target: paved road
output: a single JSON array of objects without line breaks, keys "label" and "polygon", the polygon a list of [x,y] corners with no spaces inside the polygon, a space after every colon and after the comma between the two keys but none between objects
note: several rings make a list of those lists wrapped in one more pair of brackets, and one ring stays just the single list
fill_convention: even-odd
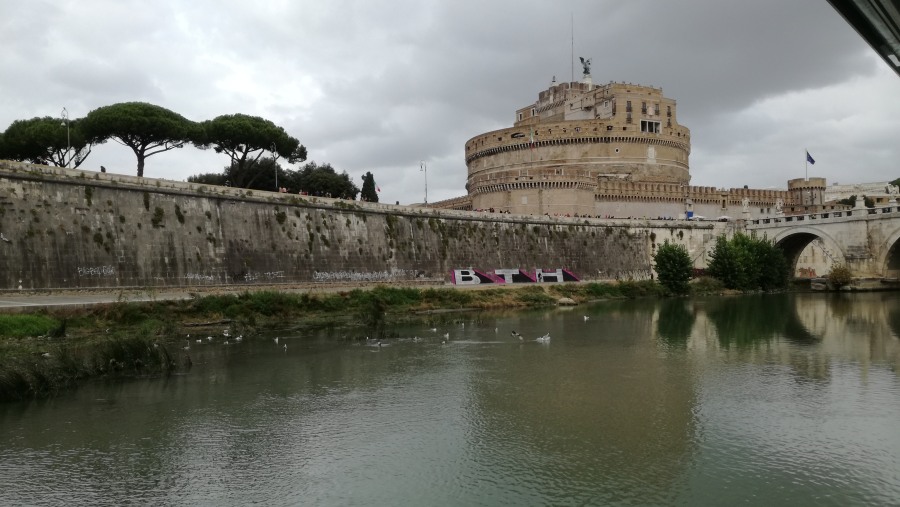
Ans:
[{"label": "paved road", "polygon": [[[77,307],[116,302],[136,302],[189,299],[195,295],[206,295],[269,290],[283,292],[314,292],[319,293],[345,291],[362,288],[370,288],[385,283],[363,283],[350,286],[336,283],[324,284],[266,286],[220,286],[140,290],[136,289],[126,290],[108,289],[63,290],[41,291],[0,291],[0,312],[16,312],[37,310],[43,308]],[[387,285],[393,286],[438,287],[454,287],[439,280],[420,280]]]},{"label": "paved road", "polygon": [[0,312],[7,311],[25,311],[43,308],[56,307],[78,307],[104,303],[186,299],[192,296],[185,291],[146,292],[140,291],[119,292],[65,291],[41,292],[29,292],[0,292]]}]

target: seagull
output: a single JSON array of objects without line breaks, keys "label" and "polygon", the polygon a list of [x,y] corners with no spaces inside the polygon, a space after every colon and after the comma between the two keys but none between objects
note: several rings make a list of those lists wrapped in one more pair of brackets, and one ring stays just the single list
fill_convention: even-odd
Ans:
[{"label": "seagull", "polygon": [[449,340],[450,336],[449,332],[448,332],[443,335],[444,338]]},{"label": "seagull", "polygon": [[287,344],[284,344],[283,347],[283,349],[286,353],[287,349]]},{"label": "seagull", "polygon": [[40,357],[47,358],[51,357],[49,352],[43,352]]},{"label": "seagull", "polygon": [[586,315],[582,318],[584,318],[584,321],[588,321],[589,320],[589,316]]},{"label": "seagull", "polygon": [[208,336],[207,339],[207,341],[212,341],[213,339],[213,337],[212,336]]},{"label": "seagull", "polygon": [[536,341],[542,343],[549,343],[551,338],[550,337],[549,333],[537,338]]},{"label": "seagull", "polygon": [[190,347],[189,342],[190,341],[186,340],[186,344],[183,348],[183,350],[190,350]]},{"label": "seagull", "polygon": [[523,336],[514,330],[513,331],[512,329],[511,334],[513,337],[517,337],[521,342],[523,340]]},{"label": "seagull", "polygon": [[435,328],[431,328],[430,331],[433,332],[437,332],[437,329]]},{"label": "seagull", "polygon": [[230,331],[228,329],[224,329],[226,330],[223,330],[223,336],[228,337],[230,335]]},{"label": "seagull", "polygon": [[275,337],[274,340],[273,340],[276,345],[279,343],[279,338],[277,337]]},{"label": "seagull", "polygon": [[235,337],[235,341],[237,342],[241,342],[243,340],[243,336],[241,335],[237,336],[239,337]]},{"label": "seagull", "polygon": [[202,343],[202,339],[196,339],[196,341],[195,339],[196,343]]}]

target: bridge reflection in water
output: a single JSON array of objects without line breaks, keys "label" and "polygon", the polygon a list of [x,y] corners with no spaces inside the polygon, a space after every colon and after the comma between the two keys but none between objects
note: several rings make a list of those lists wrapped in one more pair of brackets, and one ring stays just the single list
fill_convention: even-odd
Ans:
[{"label": "bridge reflection in water", "polygon": [[[568,309],[492,314],[444,314],[390,328],[384,347],[366,345],[365,330],[328,329],[319,333],[281,333],[279,346],[268,336],[249,338],[239,345],[199,344],[190,348],[195,368],[186,376],[87,385],[49,402],[0,405],[0,505],[59,505],[179,504],[436,505],[725,505],[749,502],[760,505],[888,505],[900,498],[900,477],[896,475],[900,438],[895,426],[900,417],[900,295],[893,293],[764,295],[693,299],[610,301]],[[552,338],[548,344],[534,340],[547,332]]]}]

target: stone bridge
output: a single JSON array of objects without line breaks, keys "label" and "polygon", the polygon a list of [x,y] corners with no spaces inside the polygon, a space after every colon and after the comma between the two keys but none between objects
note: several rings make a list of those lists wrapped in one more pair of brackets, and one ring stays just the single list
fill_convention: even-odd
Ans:
[{"label": "stone bridge", "polygon": [[813,214],[752,219],[746,223],[746,232],[769,238],[784,250],[795,272],[801,252],[815,243],[822,251],[831,264],[839,263],[847,265],[855,277],[864,278],[895,279],[900,275],[900,256],[896,247],[900,236],[900,206],[893,204],[885,207],[871,208],[857,207],[850,210],[823,212]]}]

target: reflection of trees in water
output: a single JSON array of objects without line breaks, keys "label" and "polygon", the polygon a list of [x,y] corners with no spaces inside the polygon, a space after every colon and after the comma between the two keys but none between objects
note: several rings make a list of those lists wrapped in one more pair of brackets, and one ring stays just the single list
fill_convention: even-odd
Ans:
[{"label": "reflection of trees in water", "polygon": [[829,313],[834,317],[841,318],[850,317],[853,313],[854,304],[854,299],[843,293],[833,293],[828,296],[827,302]]},{"label": "reflection of trees in water", "polygon": [[657,327],[658,333],[663,342],[668,345],[682,348],[686,346],[687,341],[691,334],[695,320],[695,315],[688,306],[688,300],[679,298],[677,299],[667,299],[661,302],[659,312]]},{"label": "reflection of trees in water", "polygon": [[794,298],[787,294],[762,295],[720,299],[712,303],[707,310],[708,317],[717,330],[719,343],[724,347],[736,346],[741,347],[750,346],[756,343],[768,341],[779,335],[799,344],[808,344],[818,342],[820,338],[809,331],[798,318]]}]

